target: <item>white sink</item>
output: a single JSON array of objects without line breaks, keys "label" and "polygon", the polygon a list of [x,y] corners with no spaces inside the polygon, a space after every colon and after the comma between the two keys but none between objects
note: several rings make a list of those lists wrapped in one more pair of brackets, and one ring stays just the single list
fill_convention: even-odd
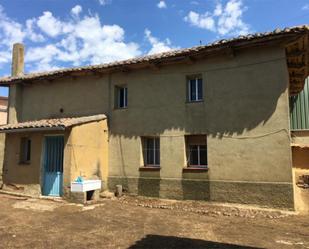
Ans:
[{"label": "white sink", "polygon": [[81,182],[71,182],[71,192],[85,192],[94,190],[101,189],[101,180],[85,180]]}]

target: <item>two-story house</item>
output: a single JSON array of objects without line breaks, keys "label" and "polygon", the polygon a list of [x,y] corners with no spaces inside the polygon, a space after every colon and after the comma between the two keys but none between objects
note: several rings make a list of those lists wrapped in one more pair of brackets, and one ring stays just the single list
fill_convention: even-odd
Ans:
[{"label": "two-story house", "polygon": [[309,53],[309,26],[301,26],[270,32],[238,37],[234,39],[218,41],[208,45],[184,49],[101,65],[65,69],[48,72],[23,74],[23,47],[20,43],[14,46],[12,76],[0,79],[1,86],[9,86],[9,124],[0,127],[0,131],[6,133],[6,147],[3,179],[6,185],[15,185],[19,190],[29,194],[58,195],[70,196],[70,182],[80,176],[90,179],[98,178],[103,180],[103,188],[113,191],[118,183],[129,193],[155,197],[179,199],[192,199],[250,204],[291,209],[295,208],[294,191],[295,181],[293,177],[289,98],[302,91],[308,73]]}]

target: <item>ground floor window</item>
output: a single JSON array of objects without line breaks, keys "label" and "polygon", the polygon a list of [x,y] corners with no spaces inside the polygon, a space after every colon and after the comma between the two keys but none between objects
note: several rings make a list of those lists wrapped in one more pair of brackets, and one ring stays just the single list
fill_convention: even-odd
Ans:
[{"label": "ground floor window", "polygon": [[186,136],[186,145],[187,165],[189,167],[206,167],[208,166],[207,157],[207,136],[205,135],[188,135],[190,136]]},{"label": "ground floor window", "polygon": [[29,163],[31,159],[31,140],[27,137],[23,137],[21,138],[20,147],[20,163]]},{"label": "ground floor window", "polygon": [[144,166],[160,166],[160,138],[158,137],[144,137],[142,140],[143,148]]}]

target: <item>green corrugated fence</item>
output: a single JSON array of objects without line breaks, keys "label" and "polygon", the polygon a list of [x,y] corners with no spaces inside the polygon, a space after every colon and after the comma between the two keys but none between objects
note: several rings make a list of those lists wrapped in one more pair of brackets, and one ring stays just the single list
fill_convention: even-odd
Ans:
[{"label": "green corrugated fence", "polygon": [[303,91],[301,92],[296,96],[294,96],[290,97],[290,114],[291,130],[309,130],[309,78],[307,78],[305,84]]}]

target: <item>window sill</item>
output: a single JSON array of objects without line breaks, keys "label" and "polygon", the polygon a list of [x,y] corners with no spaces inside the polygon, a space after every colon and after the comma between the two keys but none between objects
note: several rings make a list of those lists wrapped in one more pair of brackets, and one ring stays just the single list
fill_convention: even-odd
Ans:
[{"label": "window sill", "polygon": [[18,164],[21,166],[26,165],[30,165],[31,164],[30,160],[29,162],[19,162]]},{"label": "window sill", "polygon": [[190,166],[192,167],[187,167],[183,168],[183,173],[199,173],[206,172],[208,171],[208,167],[196,167]]},{"label": "window sill", "polygon": [[129,108],[127,107],[115,107],[114,110],[127,110]]},{"label": "window sill", "polygon": [[157,166],[143,166],[139,168],[139,171],[160,171],[161,169],[161,167]]},{"label": "window sill", "polygon": [[186,104],[191,104],[198,103],[202,103],[205,101],[203,100],[199,100],[195,101],[186,101]]}]

